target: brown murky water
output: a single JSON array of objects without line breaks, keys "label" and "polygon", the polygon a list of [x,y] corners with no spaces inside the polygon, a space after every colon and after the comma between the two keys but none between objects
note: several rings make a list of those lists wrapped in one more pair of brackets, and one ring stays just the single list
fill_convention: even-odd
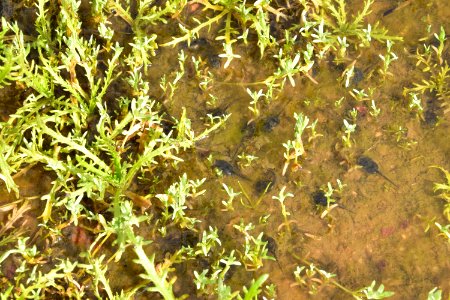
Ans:
[{"label": "brown murky water", "polygon": [[[295,283],[292,271],[301,263],[299,257],[337,275],[336,279],[343,285],[354,290],[368,285],[374,280],[385,285],[386,289],[396,293],[392,299],[425,299],[428,291],[437,285],[449,294],[450,288],[450,245],[433,230],[425,232],[427,221],[435,217],[438,222],[445,223],[442,213],[442,204],[432,191],[433,182],[442,182],[441,173],[429,166],[438,165],[450,170],[450,114],[439,111],[439,126],[427,126],[408,110],[406,100],[402,95],[403,89],[422,78],[409,51],[419,44],[418,40],[427,35],[426,26],[431,23],[431,32],[438,32],[441,25],[450,33],[450,11],[447,1],[404,1],[396,11],[384,16],[385,12],[396,5],[396,1],[376,1],[369,22],[378,21],[389,30],[389,34],[403,36],[404,42],[394,45],[394,51],[400,58],[393,63],[390,71],[394,74],[385,81],[372,71],[380,62],[376,55],[383,50],[375,47],[364,51],[356,64],[363,72],[364,77],[357,86],[361,89],[376,88],[375,98],[382,115],[375,118],[368,114],[357,119],[357,131],[353,136],[355,143],[352,148],[343,148],[341,140],[343,119],[351,108],[357,105],[338,81],[340,72],[326,61],[321,62],[315,72],[316,85],[306,78],[298,78],[296,87],[287,86],[275,101],[264,106],[261,119],[272,115],[279,116],[279,124],[268,133],[259,128],[256,135],[244,140],[242,129],[252,116],[248,109],[250,98],[245,90],[247,85],[229,83],[257,82],[269,74],[272,66],[260,60],[255,49],[239,48],[240,60],[235,60],[228,69],[214,68],[211,60],[221,49],[207,35],[208,44],[199,48],[185,48],[186,54],[203,56],[215,78],[211,91],[219,99],[216,106],[232,114],[225,128],[198,144],[198,149],[184,154],[185,164],[180,164],[180,173],[187,172],[190,178],[208,178],[204,186],[207,191],[199,203],[192,203],[192,215],[202,220],[202,227],[214,226],[218,228],[225,247],[237,247],[242,238],[232,226],[241,222],[257,224],[255,232],[263,231],[277,242],[277,262],[268,261],[261,271],[270,273],[270,282],[277,286],[278,299],[303,299],[309,297],[306,290],[291,286]],[[282,143],[293,138],[294,112],[302,113],[312,120],[318,120],[317,130],[322,136],[305,144],[306,152],[300,171],[288,171],[286,176],[281,175],[284,163]],[[163,102],[169,114],[179,117],[182,106],[186,108],[195,128],[202,126],[207,113],[209,96],[199,89],[189,66],[174,99]],[[223,212],[221,202],[227,197],[221,187],[223,182],[237,191],[245,191],[255,203],[259,196],[253,187],[257,181],[268,174],[275,174],[274,186],[263,196],[258,206],[249,209],[235,200],[235,212]],[[338,201],[344,208],[335,208],[323,220],[311,197],[312,193],[328,182],[335,183],[339,178],[346,186]],[[259,158],[250,167],[239,169],[239,176],[216,177],[206,157],[210,154],[215,158],[234,162],[237,147],[242,150]],[[174,49],[160,48],[158,62],[151,67],[148,80],[155,83],[153,97],[160,98],[158,85],[161,74],[177,70],[176,52],[182,47]],[[34,187],[26,180],[27,176],[37,178],[33,169],[21,176],[18,182],[27,197],[42,195],[51,183],[47,175],[41,175],[42,184]],[[179,293],[194,293],[195,288],[187,279],[192,278],[192,268],[196,268],[201,264],[188,262],[177,269]],[[362,154],[371,157],[378,163],[381,172],[394,182],[398,188],[377,174],[368,174],[356,166],[356,160]],[[285,201],[290,217],[290,233],[284,225],[279,203],[273,199],[283,186],[295,196]],[[317,299],[350,299],[348,295],[329,285],[318,292]],[[129,275],[112,276],[111,285],[118,287],[126,287],[132,284],[138,270]],[[238,287],[249,280],[247,272],[237,272],[230,280],[231,286]],[[407,131],[399,143],[392,129],[400,126]],[[111,266],[111,273],[120,272],[128,265],[124,262],[124,266]],[[170,243],[181,243],[176,239],[161,241],[170,252]],[[11,113],[11,106],[1,107],[3,116]],[[346,97],[341,107],[336,109],[335,100]],[[269,215],[268,223],[259,224],[260,216]],[[165,179],[177,178],[177,174],[166,174]],[[151,229],[144,227],[139,229],[143,234]],[[359,7],[359,1],[349,1]],[[446,58],[450,56],[447,45]]]}]

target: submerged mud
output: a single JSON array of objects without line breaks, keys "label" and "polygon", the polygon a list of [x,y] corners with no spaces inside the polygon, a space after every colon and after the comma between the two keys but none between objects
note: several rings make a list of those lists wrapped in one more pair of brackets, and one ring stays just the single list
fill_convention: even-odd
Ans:
[{"label": "submerged mud", "polygon": [[[273,70],[273,64],[260,59],[253,49],[238,47],[240,57],[225,70],[219,57],[220,45],[210,33],[187,45],[161,49],[146,78],[152,85],[153,97],[162,104],[168,119],[172,116],[180,118],[184,107],[194,129],[203,127],[209,114],[215,116],[231,114],[225,127],[197,144],[197,148],[184,153],[178,171],[193,179],[208,178],[203,186],[206,191],[199,202],[191,203],[189,209],[191,216],[202,220],[201,228],[217,227],[224,245],[232,249],[238,247],[242,239],[232,227],[242,222],[256,224],[258,232],[263,232],[273,261],[267,260],[260,273],[270,273],[269,281],[277,286],[278,299],[303,299],[308,297],[308,290],[295,285],[293,274],[295,268],[308,262],[336,275],[339,283],[353,290],[369,285],[374,280],[396,293],[393,299],[424,299],[433,287],[438,286],[446,292],[450,291],[450,249],[447,242],[434,230],[424,231],[434,217],[442,223],[442,203],[432,190],[433,183],[443,181],[440,172],[430,166],[441,166],[450,170],[450,115],[441,104],[428,101],[429,108],[422,119],[411,112],[401,91],[422,75],[410,52],[427,33],[427,25],[431,24],[431,32],[437,32],[442,24],[449,33],[450,10],[444,1],[408,1],[394,6],[391,1],[375,1],[371,18],[387,28],[390,34],[402,36],[405,40],[394,45],[399,58],[389,70],[393,75],[383,79],[376,71],[379,49],[363,50],[356,64],[357,72],[351,84],[353,88],[363,89],[374,88],[377,106],[382,110],[377,118],[369,113],[370,102],[357,103],[341,85],[342,66],[324,60],[318,63],[314,75],[315,83],[307,78],[296,78],[295,88],[288,84],[272,102],[263,103],[260,117],[255,117],[248,108],[251,100],[246,90],[252,83],[260,81]],[[173,98],[169,99],[158,88],[160,75],[173,73],[178,67],[176,55],[181,49],[191,56],[200,57],[215,79],[208,92],[201,90],[195,81],[194,68],[189,58],[186,68],[186,75]],[[306,152],[298,166],[289,166],[285,175],[281,174],[285,163],[283,143],[294,137],[294,113],[301,113],[317,121],[316,129],[320,136],[305,143]],[[37,167],[18,177],[21,194],[33,200],[33,221],[26,221],[37,229],[38,209],[42,209],[36,200],[50,189],[51,177]],[[160,262],[177,248],[196,244],[201,237],[200,232],[173,230],[149,247],[162,254],[157,258]],[[64,241],[53,244],[57,254],[76,257],[92,237],[80,227],[71,227],[64,237]],[[193,271],[208,267],[211,261],[178,263],[174,272],[178,278],[175,290],[177,295],[187,294],[194,295]],[[129,268],[133,259],[129,257],[120,265],[110,266],[111,286],[118,290],[131,287],[138,281],[139,268]],[[326,188],[328,181],[335,186],[338,178],[345,185],[336,202],[338,206],[321,217],[328,200],[316,192]],[[342,146],[343,120],[352,108],[358,109],[357,130],[353,135],[353,147]],[[9,88],[1,90],[0,116],[5,120],[19,104]],[[223,211],[222,201],[228,197],[222,188],[223,183],[242,193],[234,205],[234,211]],[[317,299],[348,299],[349,295],[328,284],[318,291]],[[295,196],[285,200],[289,223],[283,218],[279,202],[273,199],[283,186]],[[249,280],[247,272],[238,271],[229,275],[226,283],[238,288]],[[242,152],[256,156],[256,160],[247,167],[238,157]],[[160,179],[168,182],[179,175],[160,172]],[[367,167],[360,157],[369,157],[378,164]],[[155,230],[142,224],[139,230],[144,235]],[[210,90],[219,101],[213,105],[208,104]],[[136,184],[136,193],[142,194],[148,191]],[[161,34],[160,40],[168,40],[173,35],[166,36]],[[342,96],[345,100],[339,107],[336,103]],[[122,34],[117,39],[129,39],[128,35]],[[7,5],[2,9],[12,16]],[[142,293],[142,299],[154,294]],[[358,1],[350,1],[358,8]],[[123,23],[122,33],[128,29]],[[398,134],[400,126],[405,132]]]}]

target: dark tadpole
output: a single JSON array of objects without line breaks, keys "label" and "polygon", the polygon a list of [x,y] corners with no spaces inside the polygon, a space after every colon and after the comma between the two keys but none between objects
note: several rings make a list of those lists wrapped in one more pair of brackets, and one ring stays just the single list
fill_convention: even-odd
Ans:
[{"label": "dark tadpole", "polygon": [[221,65],[221,58],[216,54],[210,54],[209,56],[208,54],[208,59],[209,65],[213,68],[219,68]]},{"label": "dark tadpole", "polygon": [[[224,280],[227,281],[231,279],[238,269],[236,265],[231,265],[226,273],[224,277]],[[223,268],[227,265],[225,263],[221,261],[220,263],[219,261],[219,266]]]},{"label": "dark tadpole", "polygon": [[241,142],[245,141],[255,136],[256,134],[256,126],[254,120],[249,121],[251,122],[247,122],[242,126],[241,130],[242,136]]},{"label": "dark tadpole", "polygon": [[260,179],[262,180],[258,180],[254,185],[255,192],[259,195],[260,195],[271,190],[274,183],[272,180],[266,179]]},{"label": "dark tadpole", "polygon": [[183,247],[194,247],[198,242],[198,237],[196,233],[192,231],[188,230],[184,230],[184,231],[172,233],[162,238],[157,241],[162,253],[173,253]]},{"label": "dark tadpole", "polygon": [[192,41],[191,41],[189,45],[188,44],[187,42],[181,44],[183,48],[189,48],[187,49],[196,51],[200,50],[204,50],[210,47],[210,44],[207,39],[203,38],[199,38]]},{"label": "dark tadpole", "polygon": [[246,180],[250,180],[249,178],[237,171],[235,169],[231,163],[224,160],[215,160],[213,167],[214,167],[220,170],[223,174],[224,175],[229,176],[234,175]]},{"label": "dark tadpole", "polygon": [[351,81],[354,86],[357,86],[360,82],[364,80],[364,73],[362,69],[355,67],[354,69],[354,73],[353,77]]},{"label": "dark tadpole", "polygon": [[322,190],[318,190],[311,194],[311,196],[315,204],[318,205],[327,206],[328,202],[328,200],[325,194]]},{"label": "dark tadpole", "polygon": [[[319,206],[327,206],[328,204],[328,199],[326,196],[324,191],[320,189],[311,194],[311,198],[312,197],[314,203]],[[348,211],[352,213],[354,213],[354,212],[336,201],[329,204],[335,204],[339,205],[337,207]]]},{"label": "dark tadpole", "polygon": [[271,132],[278,124],[279,126],[280,120],[279,115],[271,115],[262,120],[262,130],[265,132]]},{"label": "dark tadpole", "polygon": [[275,108],[273,112],[257,119],[253,119],[245,123],[241,129],[242,136],[241,140],[237,146],[232,157],[234,158],[244,146],[245,143],[252,138],[257,136],[261,134],[265,134],[270,133],[279,125],[281,120],[280,118],[284,111],[286,107],[294,98],[290,98],[284,103]]},{"label": "dark tadpole", "polygon": [[277,262],[277,263],[281,270],[283,270],[278,259],[277,254],[278,247],[276,242],[275,239],[265,234],[262,236],[262,240],[266,242],[267,251],[269,255],[273,256]]},{"label": "dark tadpole", "polygon": [[396,11],[401,9],[411,4],[412,1],[410,0],[405,0],[403,1],[398,1],[396,2],[401,2],[403,3],[398,3],[394,5],[385,11],[383,13],[383,17],[385,17],[391,14]]},{"label": "dark tadpole", "polygon": [[227,115],[227,111],[226,111],[229,106],[230,105],[227,105],[223,107],[218,107],[210,109],[207,110],[206,113],[214,117],[223,117]]},{"label": "dark tadpole", "polygon": [[217,168],[218,169],[225,175],[230,176],[236,174],[232,165],[228,162],[224,160],[215,160],[213,167]]},{"label": "dark tadpole", "polygon": [[398,6],[396,5],[392,7],[383,12],[383,17],[387,16],[394,12],[396,10]]},{"label": "dark tadpole", "polygon": [[386,180],[396,187],[398,188],[398,185],[397,185],[390,179],[382,173],[379,170],[378,164],[372,159],[366,156],[360,156],[357,160],[357,164],[361,166],[362,166],[363,170],[368,173],[371,174],[377,174],[381,176]]},{"label": "dark tadpole", "polygon": [[266,192],[269,192],[273,187],[276,181],[276,176],[273,170],[269,170],[265,172],[263,177],[257,181],[255,182],[254,187],[255,192],[259,195],[261,195]]},{"label": "dark tadpole", "polygon": [[426,109],[424,115],[424,123],[429,126],[435,126],[438,122],[438,116],[434,110],[432,109]]},{"label": "dark tadpole", "polygon": [[241,139],[239,143],[236,147],[232,156],[233,160],[235,159],[239,152],[242,148],[244,146],[245,142],[256,136],[256,126],[254,120],[250,120],[252,121],[247,122],[242,126],[241,131],[242,135]]},{"label": "dark tadpole", "polygon": [[275,109],[275,113],[270,114],[262,119],[260,122],[260,127],[263,132],[267,133],[272,132],[274,128],[278,126],[280,123],[280,116],[284,113],[285,109],[289,103],[293,100],[293,98],[289,98],[285,103],[283,103],[276,108]]},{"label": "dark tadpole", "polygon": [[[223,117],[229,114],[227,111],[229,107],[234,103],[232,102],[228,103],[226,103],[216,107],[206,109],[206,115],[210,115],[213,117]],[[200,113],[203,113],[199,110],[195,109]]]}]

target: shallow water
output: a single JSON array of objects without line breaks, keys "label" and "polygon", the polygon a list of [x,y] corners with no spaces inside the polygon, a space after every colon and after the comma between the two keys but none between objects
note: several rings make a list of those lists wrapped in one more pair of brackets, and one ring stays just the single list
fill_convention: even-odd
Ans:
[{"label": "shallow water", "polygon": [[[368,285],[374,280],[397,294],[391,299],[424,299],[433,287],[438,286],[448,294],[450,290],[450,245],[433,229],[425,233],[427,221],[435,217],[439,223],[446,223],[442,213],[442,203],[432,191],[433,182],[442,182],[443,175],[430,166],[438,165],[450,170],[450,114],[439,108],[437,126],[425,124],[409,111],[406,99],[402,96],[403,88],[421,80],[422,73],[416,67],[411,52],[426,34],[427,25],[431,24],[431,32],[438,32],[441,25],[450,33],[450,10],[446,1],[431,1],[406,1],[390,14],[383,15],[396,4],[392,1],[375,1],[369,22],[379,21],[393,35],[403,36],[404,41],[393,46],[398,58],[389,71],[394,74],[384,81],[375,71],[380,62],[377,56],[382,50],[375,47],[362,51],[355,66],[362,70],[363,79],[353,87],[361,89],[376,88],[374,97],[382,114],[376,118],[368,114],[357,118],[357,132],[353,134],[354,144],[351,148],[344,148],[341,141],[343,119],[351,108],[358,106],[338,80],[340,73],[333,65],[324,60],[315,69],[316,84],[306,78],[296,78],[296,87],[287,84],[275,100],[263,106],[261,117],[255,120],[257,134],[245,139],[242,130],[253,117],[248,109],[250,98],[246,92],[247,84],[263,80],[273,69],[272,63],[259,60],[258,51],[241,46],[237,49],[242,58],[233,62],[228,69],[209,67],[215,78],[210,90],[218,99],[216,106],[232,114],[225,127],[199,143],[198,148],[181,155],[186,162],[179,165],[179,173],[187,172],[191,179],[208,178],[203,188],[207,191],[198,203],[191,203],[191,215],[202,220],[201,228],[218,227],[224,247],[234,249],[243,239],[232,226],[241,222],[257,224],[256,233],[263,231],[277,242],[277,262],[268,260],[258,273],[270,273],[270,282],[277,286],[278,299],[303,299],[308,297],[307,290],[294,286],[293,270],[306,261],[337,275],[336,280],[353,291]],[[161,74],[169,74],[178,68],[177,53],[183,46],[161,49],[147,77],[155,93],[152,97],[162,101],[169,115],[179,117],[184,106],[195,129],[202,128],[208,109],[215,108],[205,104],[211,98],[199,88],[190,65],[174,98],[166,99],[158,87]],[[294,112],[308,116],[311,121],[318,120],[317,131],[322,136],[304,144],[306,153],[298,170],[289,169],[283,177],[283,143],[294,137]],[[334,186],[338,178],[346,185],[338,200],[338,206],[322,219],[321,210],[314,205],[311,194],[330,181]],[[238,175],[217,177],[207,159],[208,155],[236,164],[236,149],[258,157],[248,168],[235,168]],[[19,178],[19,183],[24,196],[34,198],[43,194],[50,185],[50,177],[33,169]],[[201,262],[188,262],[177,266],[178,279],[175,289],[178,294],[189,293],[194,300],[195,288],[190,280],[193,269],[199,269]],[[116,288],[125,288],[135,284],[138,270],[128,269],[129,275],[122,272],[128,268],[127,257],[120,266],[111,264],[111,276],[111,285]],[[253,207],[247,207],[235,200],[235,212],[223,212],[221,201],[227,199],[221,183],[248,194],[251,203],[261,202]],[[220,44],[205,36],[209,41],[205,48],[183,47],[187,55],[201,55],[207,63],[220,52]],[[355,163],[362,153],[378,163],[381,172],[395,183],[398,188],[377,174],[367,174]],[[279,203],[273,199],[283,186],[295,196],[286,200],[290,224],[284,227]],[[174,231],[172,238],[156,241],[155,249],[170,252],[171,243],[176,246],[187,241],[179,231]],[[349,295],[330,285],[318,290],[317,299],[349,299]],[[276,174],[273,186],[260,198],[253,185],[269,173]],[[250,273],[239,271],[228,280],[233,287],[239,287],[250,280]],[[279,124],[269,132],[262,130],[262,119],[273,115],[279,116]],[[400,126],[407,130],[399,139],[392,131]],[[1,108],[2,116],[11,113],[11,103]],[[34,187],[26,178],[32,178],[32,184],[39,175],[43,184]],[[163,174],[161,179],[171,181],[179,174]],[[151,229],[142,226],[139,231],[150,236]],[[270,215],[266,224],[259,224],[260,217]],[[340,108],[334,105],[342,96],[346,98]],[[446,59],[450,56],[447,42]],[[359,9],[359,1],[351,1]]]},{"label": "shallow water", "polygon": [[[274,170],[278,178],[273,189],[264,196],[258,207],[251,209],[239,206],[234,213],[220,213],[220,200],[225,198],[224,192],[217,187],[222,181],[240,191],[237,180],[254,201],[258,197],[252,190],[252,184],[234,176],[207,182],[208,193],[200,207],[213,217],[203,225],[214,224],[233,240],[232,225],[241,221],[257,223],[261,215],[270,214],[268,223],[258,227],[277,241],[280,269],[274,261],[262,270],[271,274],[270,281],[276,284],[279,299],[306,297],[306,291],[299,288],[289,288],[293,284],[292,273],[301,262],[296,257],[317,264],[325,270],[336,274],[340,283],[353,290],[366,286],[373,280],[384,284],[387,290],[395,291],[394,299],[424,299],[432,288],[437,286],[448,292],[450,288],[449,245],[433,230],[425,232],[427,221],[435,217],[443,223],[442,202],[438,200],[432,190],[433,183],[442,180],[441,174],[431,165],[449,166],[450,143],[449,132],[449,114],[439,113],[439,126],[427,126],[409,111],[401,91],[422,76],[409,52],[411,47],[417,47],[419,38],[426,36],[426,25],[431,24],[432,31],[436,32],[441,24],[447,29],[450,12],[444,1],[421,2],[413,1],[383,17],[384,12],[395,5],[387,0],[374,3],[371,19],[388,28],[390,35],[401,35],[405,40],[394,47],[400,59],[393,63],[391,71],[394,75],[383,82],[375,72],[368,76],[379,62],[375,56],[381,49],[366,49],[358,59],[356,66],[363,70],[364,78],[357,86],[361,88],[376,87],[375,97],[382,114],[376,118],[368,115],[358,118],[354,146],[349,149],[341,147],[342,120],[348,110],[355,104],[337,81],[339,74],[325,62],[320,63],[315,77],[318,86],[306,79],[298,79],[295,89],[287,85],[275,103],[269,104],[262,114],[269,114],[274,110],[280,114],[280,124],[271,133],[262,133],[244,144],[243,150],[259,158],[247,169],[243,169],[242,173],[255,179],[260,178],[266,170]],[[219,84],[213,91],[228,103],[232,102],[228,110],[232,115],[226,129],[214,135],[207,146],[217,157],[229,157],[239,142],[239,129],[251,113],[245,110],[248,99],[243,87],[230,85],[224,91]],[[322,136],[307,144],[305,158],[299,171],[282,176],[283,152],[282,143],[293,136],[294,112],[302,112],[313,120],[318,119],[317,130]],[[328,182],[334,183],[339,178],[346,186],[338,202],[346,209],[334,208],[328,218],[322,219],[312,202],[311,193]],[[241,62],[234,62],[228,71],[217,71],[219,76],[226,72],[227,80],[233,82],[257,82],[259,72],[264,73],[264,66],[247,63],[245,55]],[[284,186],[296,196],[286,201],[292,233],[288,234],[282,224],[279,204],[271,198]],[[356,158],[362,154],[369,156],[379,164],[380,171],[400,187],[397,188],[377,174],[368,174],[356,166]],[[347,295],[335,288],[325,287],[319,291],[318,298],[349,299]],[[398,141],[392,129],[400,126],[408,132]],[[340,109],[334,106],[334,101],[344,96],[347,100]]]}]

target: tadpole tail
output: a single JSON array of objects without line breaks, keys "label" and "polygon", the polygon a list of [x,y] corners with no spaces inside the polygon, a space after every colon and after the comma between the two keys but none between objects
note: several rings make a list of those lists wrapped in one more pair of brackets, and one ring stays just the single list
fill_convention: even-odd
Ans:
[{"label": "tadpole tail", "polygon": [[345,210],[353,214],[355,214],[355,213],[354,211],[339,203],[338,202],[338,206],[337,207]]},{"label": "tadpole tail", "polygon": [[394,187],[399,188],[399,186],[393,182],[393,181],[383,174],[381,172],[377,171],[377,173],[390,183],[394,186]]},{"label": "tadpole tail", "polygon": [[231,160],[234,161],[235,161],[236,158],[239,152],[243,146],[244,142],[244,138],[241,138],[241,141],[239,143],[231,156]]},{"label": "tadpole tail", "polygon": [[284,273],[284,271],[280,263],[276,254],[274,252],[273,254],[273,258],[274,256],[275,260],[277,263],[281,271]]},{"label": "tadpole tail", "polygon": [[276,260],[279,267],[282,272],[284,273],[284,271],[278,259]]},{"label": "tadpole tail", "polygon": [[250,178],[244,175],[239,173],[235,173],[236,177],[237,175],[238,177],[250,182],[252,181]]}]

